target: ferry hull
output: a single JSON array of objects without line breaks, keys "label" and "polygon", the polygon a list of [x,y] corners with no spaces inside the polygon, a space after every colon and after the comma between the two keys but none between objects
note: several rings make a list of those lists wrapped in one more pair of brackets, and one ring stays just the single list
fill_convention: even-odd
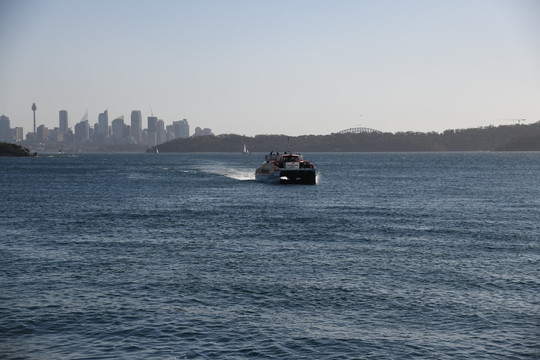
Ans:
[{"label": "ferry hull", "polygon": [[259,181],[272,183],[287,184],[316,185],[316,170],[308,169],[310,170],[283,170],[269,174],[262,174],[260,173],[256,174],[256,180]]},{"label": "ferry hull", "polygon": [[315,185],[316,183],[316,174],[315,170],[281,170],[280,173],[280,184],[294,184]]}]

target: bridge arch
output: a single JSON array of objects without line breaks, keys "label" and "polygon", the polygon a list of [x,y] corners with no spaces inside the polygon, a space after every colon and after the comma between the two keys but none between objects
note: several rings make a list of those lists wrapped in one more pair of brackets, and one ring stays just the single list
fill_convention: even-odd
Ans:
[{"label": "bridge arch", "polygon": [[381,131],[370,128],[364,127],[353,127],[355,128],[351,128],[343,130],[337,133],[339,134],[354,133],[354,134],[365,133],[381,133]]}]

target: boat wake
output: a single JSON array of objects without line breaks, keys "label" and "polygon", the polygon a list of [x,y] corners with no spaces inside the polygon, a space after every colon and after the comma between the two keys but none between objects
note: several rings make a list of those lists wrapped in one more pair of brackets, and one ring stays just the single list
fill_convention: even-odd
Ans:
[{"label": "boat wake", "polygon": [[205,166],[200,169],[202,172],[224,176],[233,179],[241,181],[246,181],[255,180],[253,169],[235,169],[228,167],[224,165],[213,165],[211,166]]}]

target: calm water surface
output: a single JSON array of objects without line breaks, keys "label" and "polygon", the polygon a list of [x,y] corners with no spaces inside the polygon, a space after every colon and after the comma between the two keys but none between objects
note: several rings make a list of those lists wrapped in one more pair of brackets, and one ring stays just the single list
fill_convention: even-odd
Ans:
[{"label": "calm water surface", "polygon": [[260,184],[252,178],[264,154],[87,154],[30,158],[0,158],[0,358],[66,359],[155,358],[236,359],[240,358],[291,359],[425,358],[430,359],[540,359],[540,153],[328,154],[305,154],[321,170],[317,186]]}]

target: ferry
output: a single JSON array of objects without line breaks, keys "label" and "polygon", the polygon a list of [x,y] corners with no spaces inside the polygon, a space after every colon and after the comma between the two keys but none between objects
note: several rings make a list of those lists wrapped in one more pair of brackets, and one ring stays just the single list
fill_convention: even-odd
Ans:
[{"label": "ferry", "polygon": [[316,184],[317,171],[314,164],[304,159],[302,154],[285,152],[283,154],[271,152],[265,156],[265,161],[255,170],[255,179],[258,181],[285,184],[303,184],[312,185]]}]

